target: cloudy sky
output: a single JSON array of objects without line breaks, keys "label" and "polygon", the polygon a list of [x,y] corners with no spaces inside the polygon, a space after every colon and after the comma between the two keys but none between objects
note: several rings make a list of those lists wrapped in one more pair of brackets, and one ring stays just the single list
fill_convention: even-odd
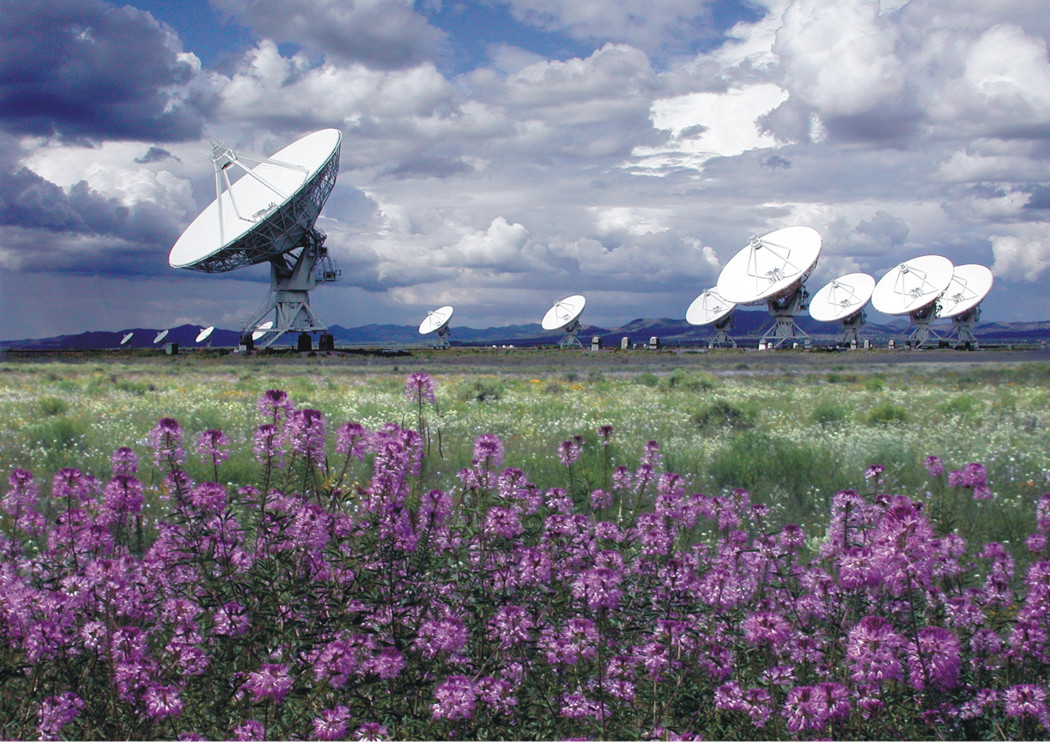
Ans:
[{"label": "cloudy sky", "polygon": [[996,277],[983,320],[1050,320],[1050,4],[1041,0],[301,0],[0,0],[0,339],[194,323],[238,328],[266,297],[269,275],[265,265],[213,276],[168,267],[167,253],[183,229],[215,196],[209,143],[219,140],[246,154],[268,155],[312,130],[332,126],[344,133],[339,180],[319,221],[343,279],[315,290],[312,305],[328,324],[417,323],[436,305],[455,305],[454,324],[481,327],[538,321],[552,302],[572,293],[587,295],[586,322],[612,327],[639,317],[678,317],[751,237],[790,225],[810,225],[822,234],[824,251],[808,283],[811,293],[837,275],[860,270],[878,277],[909,257],[930,253],[991,266]]}]

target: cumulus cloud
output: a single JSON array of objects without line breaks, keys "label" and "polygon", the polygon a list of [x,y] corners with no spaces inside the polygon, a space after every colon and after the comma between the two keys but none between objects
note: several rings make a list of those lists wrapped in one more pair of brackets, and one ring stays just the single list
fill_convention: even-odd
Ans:
[{"label": "cumulus cloud", "polygon": [[210,108],[210,89],[195,56],[183,51],[174,32],[145,12],[129,6],[115,7],[99,0],[55,0],[45,3],[5,0],[0,5],[0,125],[12,132],[49,136],[176,141],[199,137]]},{"label": "cumulus cloud", "polygon": [[358,62],[376,69],[406,69],[434,59],[440,51],[446,36],[415,11],[413,0],[301,0],[291,3],[280,0],[212,0],[215,7],[251,27],[262,37],[280,42],[293,42],[305,48],[345,62]]},{"label": "cumulus cloud", "polygon": [[1050,265],[1050,245],[1047,244],[1046,235],[1050,233],[1050,223],[1042,222],[1034,222],[1017,227],[1014,234],[991,235],[991,242],[994,255],[993,272],[997,277],[1009,280],[1023,279],[1028,282],[1041,281]]}]

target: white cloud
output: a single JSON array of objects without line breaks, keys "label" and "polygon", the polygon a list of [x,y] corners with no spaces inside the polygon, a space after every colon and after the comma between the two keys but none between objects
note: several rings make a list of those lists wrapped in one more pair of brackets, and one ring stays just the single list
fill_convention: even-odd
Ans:
[{"label": "white cloud", "polygon": [[639,146],[633,154],[639,159],[635,166],[647,171],[656,172],[664,169],[685,167],[699,169],[712,157],[731,157],[754,149],[774,146],[777,142],[772,136],[759,132],[757,120],[784,101],[787,93],[771,83],[740,88],[735,88],[723,93],[697,93],[653,102],[651,115],[654,128],[671,132],[670,140],[662,147]]},{"label": "white cloud", "polygon": [[[1012,234],[991,235],[991,241],[994,254],[993,273],[999,278],[1015,280],[1021,278],[1028,282],[1042,282],[1043,277],[1050,265],[1050,244],[1047,239],[1050,229],[1050,222],[1019,225]],[[1046,316],[1042,313],[1039,318]]]},{"label": "white cloud", "polygon": [[783,86],[817,110],[823,117],[857,116],[894,102],[903,90],[908,76],[906,67],[898,57],[896,47],[900,36],[892,23],[880,14],[878,0],[842,0],[833,4],[822,0],[795,0],[788,8],[778,31],[774,48],[783,66]]}]

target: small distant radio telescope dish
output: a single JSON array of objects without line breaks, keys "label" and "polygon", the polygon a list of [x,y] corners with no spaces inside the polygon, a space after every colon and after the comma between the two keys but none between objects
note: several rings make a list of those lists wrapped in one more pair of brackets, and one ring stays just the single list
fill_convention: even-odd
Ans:
[{"label": "small distant radio telescope dish", "polygon": [[209,339],[212,335],[214,331],[214,326],[210,326],[201,329],[197,335],[195,342],[199,344]]},{"label": "small distant radio telescope dish", "polygon": [[728,301],[713,288],[703,291],[689,306],[686,313],[686,320],[689,324],[700,326],[713,325],[715,329],[715,334],[709,343],[710,348],[726,346],[736,347],[736,343],[728,334],[728,330],[735,326],[733,311],[736,305]]},{"label": "small distant radio telescope dish", "polygon": [[951,318],[953,327],[946,338],[955,340],[956,344],[977,348],[978,342],[972,331],[981,314],[980,305],[993,286],[993,274],[987,267],[979,264],[967,264],[955,266],[951,281],[939,300],[938,318]]},{"label": "small distant radio telescope dish", "polygon": [[428,312],[428,315],[421,323],[418,329],[419,334],[424,335],[436,333],[438,340],[435,346],[446,349],[450,347],[449,339],[450,335],[450,321],[454,311],[453,307],[447,305]]},{"label": "small distant radio telescope dish", "polygon": [[776,348],[787,340],[805,334],[796,324],[795,318],[806,306],[808,294],[803,284],[817,262],[822,246],[820,234],[810,227],[795,226],[780,229],[761,237],[752,237],[748,245],[731,258],[720,273],[716,289],[727,301],[744,305],[766,303],[770,314],[774,317],[774,324],[763,335],[759,343]]},{"label": "small distant radio telescope dish", "polygon": [[255,328],[251,335],[253,342],[259,340],[272,331],[273,325],[274,324],[272,320],[268,320]]},{"label": "small distant radio telescope dish", "polygon": [[[314,225],[335,184],[339,166],[341,133],[334,129],[324,129],[300,138],[269,158],[255,159],[236,153],[224,144],[213,144],[211,155],[215,170],[216,198],[185,230],[169,252],[169,263],[173,267],[212,273],[223,272],[269,261],[271,268],[270,294],[262,309],[246,324],[242,339],[273,312],[274,318],[273,334],[266,347],[290,330],[304,334],[322,332],[321,345],[330,345],[327,329],[310,308],[309,296],[317,284],[336,280],[340,275],[323,244],[327,236]],[[244,174],[231,184],[230,171],[237,167]]]},{"label": "small distant radio telescope dish", "polygon": [[952,262],[943,256],[925,255],[905,261],[889,271],[878,281],[872,293],[871,302],[875,309],[888,315],[909,315],[913,327],[906,339],[909,346],[922,348],[941,339],[931,329],[930,324],[937,314],[937,300],[949,286],[954,272]]},{"label": "small distant radio telescope dish", "polygon": [[580,330],[579,318],[584,308],[586,301],[583,295],[573,295],[554,303],[544,316],[541,323],[542,328],[547,331],[563,329],[566,334],[558,344],[562,347],[583,347],[577,336]]},{"label": "small distant radio telescope dish", "polygon": [[841,322],[843,329],[842,341],[853,346],[858,342],[857,329],[866,322],[865,306],[870,299],[875,286],[875,278],[865,273],[851,273],[835,279],[818,290],[811,300],[809,311],[811,317],[820,322]]},{"label": "small distant radio telescope dish", "polygon": [[153,344],[157,344],[164,340],[167,336],[169,332],[169,329],[164,329],[157,334],[153,340]]},{"label": "small distant radio telescope dish", "polygon": [[134,332],[127,332],[123,337],[120,342],[121,346],[127,345],[131,340],[134,335]]}]

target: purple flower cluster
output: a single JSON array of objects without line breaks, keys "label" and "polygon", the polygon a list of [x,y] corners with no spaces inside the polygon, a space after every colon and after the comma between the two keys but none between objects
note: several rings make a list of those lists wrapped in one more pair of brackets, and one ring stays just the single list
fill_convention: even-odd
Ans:
[{"label": "purple flower cluster", "polygon": [[[1036,525],[1024,561],[1001,543],[968,546],[955,534],[938,532],[919,502],[900,494],[836,493],[825,529],[773,524],[768,510],[743,490],[717,495],[690,492],[687,478],[665,471],[657,443],[648,443],[636,468],[619,467],[604,491],[537,488],[519,468],[501,468],[510,454],[495,435],[475,440],[471,466],[449,490],[422,488],[424,441],[419,432],[391,424],[371,431],[354,422],[340,426],[329,457],[326,420],[318,410],[296,410],[285,393],[272,389],[258,402],[263,420],[255,439],[260,484],[240,489],[188,476],[178,422],[162,419],[151,436],[160,475],[140,480],[134,452],[118,450],[107,482],[67,468],[53,478],[47,507],[30,472],[14,469],[0,501],[0,652],[9,671],[0,685],[0,732],[8,738],[131,737],[344,739],[494,737],[840,738],[1043,737],[1049,734],[1050,618],[1050,493],[1035,503]],[[205,431],[197,449],[216,469],[231,448],[220,431]],[[558,455],[583,478],[582,438],[566,441]],[[987,486],[983,469],[971,464],[956,478],[963,487]],[[410,377],[405,389],[428,390],[425,380]]]}]

